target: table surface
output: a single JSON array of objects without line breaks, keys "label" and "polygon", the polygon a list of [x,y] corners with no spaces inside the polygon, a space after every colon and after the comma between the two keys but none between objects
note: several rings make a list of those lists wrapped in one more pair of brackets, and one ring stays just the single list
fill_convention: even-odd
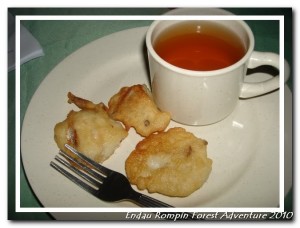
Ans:
[{"label": "table surface", "polygon": [[[118,21],[114,20],[106,21],[52,21],[33,20],[20,22],[33,34],[40,43],[43,48],[45,55],[30,61],[22,65],[20,69],[21,75],[20,81],[21,95],[20,119],[22,124],[26,110],[34,93],[37,89],[42,81],[54,67],[58,64],[66,57],[79,48],[92,41],[115,32],[131,28],[151,25],[151,21]],[[15,142],[14,134],[15,120],[15,71],[8,72],[8,111],[9,115],[8,122],[9,129],[8,134],[8,171],[9,177],[8,190],[8,218],[14,220],[46,220],[53,219],[51,215],[47,213],[15,213],[15,154]],[[168,11],[168,8],[129,8],[101,9],[97,8],[75,9],[50,9],[12,8],[8,10],[14,15],[160,15]],[[255,50],[260,51],[268,51],[279,53],[279,25],[278,21],[247,21],[253,32],[256,39]],[[226,9],[238,15],[285,15],[285,57],[289,63],[293,63],[292,58],[292,13],[291,9],[247,9],[231,8]],[[22,165],[21,169],[20,182],[21,191],[20,200],[21,207],[43,207],[32,190],[27,180],[26,175]],[[292,190],[286,198],[286,210],[292,210]],[[288,81],[288,85],[292,90],[292,76]]]}]

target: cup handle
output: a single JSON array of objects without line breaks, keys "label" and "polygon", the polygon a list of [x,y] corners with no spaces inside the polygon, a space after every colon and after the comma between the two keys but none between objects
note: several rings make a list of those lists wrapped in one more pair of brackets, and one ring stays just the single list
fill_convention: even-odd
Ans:
[{"label": "cup handle", "polygon": [[[279,75],[276,76],[268,80],[262,82],[252,83],[248,83],[244,82],[241,89],[240,98],[248,98],[257,96],[270,92],[279,88]],[[251,56],[249,61],[248,68],[254,68],[263,65],[269,65],[279,69],[280,64],[279,63],[279,55],[274,53],[266,52],[260,52],[254,51]],[[287,81],[289,77],[290,73],[290,69],[289,65],[285,59],[284,66],[284,73],[285,81]]]}]

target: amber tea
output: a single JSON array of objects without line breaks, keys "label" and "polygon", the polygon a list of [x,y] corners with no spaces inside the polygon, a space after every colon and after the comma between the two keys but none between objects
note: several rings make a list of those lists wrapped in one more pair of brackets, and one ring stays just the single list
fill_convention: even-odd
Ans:
[{"label": "amber tea", "polygon": [[160,34],[155,41],[154,48],[159,56],[171,64],[181,68],[197,71],[208,71],[221,69],[229,66],[240,60],[246,52],[246,48],[238,36],[222,25],[216,23],[211,21],[191,21],[187,22],[181,22],[169,28]]}]

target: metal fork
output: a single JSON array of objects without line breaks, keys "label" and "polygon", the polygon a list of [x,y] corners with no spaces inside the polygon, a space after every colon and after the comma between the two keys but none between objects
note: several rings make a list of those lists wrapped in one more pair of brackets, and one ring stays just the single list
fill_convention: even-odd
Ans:
[{"label": "metal fork", "polygon": [[65,147],[75,154],[79,159],[75,159],[70,156],[60,149],[59,154],[61,156],[56,156],[55,159],[57,161],[62,165],[66,167],[71,170],[86,181],[84,181],[69,172],[56,163],[51,160],[50,165],[62,174],[75,183],[96,197],[104,201],[112,202],[116,201],[127,200],[132,201],[141,206],[148,207],[174,207],[143,194],[136,192],[131,186],[127,178],[122,174],[109,169],[101,165],[87,157],[83,154],[79,152],[74,148],[67,144],[66,143]]}]

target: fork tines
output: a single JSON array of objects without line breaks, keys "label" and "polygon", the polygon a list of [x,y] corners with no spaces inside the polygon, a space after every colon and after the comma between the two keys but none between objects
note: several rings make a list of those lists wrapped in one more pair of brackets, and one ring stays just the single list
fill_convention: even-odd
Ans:
[{"label": "fork tines", "polygon": [[[76,184],[94,194],[95,194],[99,187],[103,182],[106,177],[105,168],[101,170],[95,166],[94,162],[90,159],[75,150],[70,146],[66,147],[76,155],[77,159],[70,156],[65,152],[61,150],[59,152],[60,157],[56,154],[55,159],[60,165],[52,161],[51,160],[50,165],[58,171]],[[61,167],[61,165],[65,167],[74,172],[78,176],[76,176],[69,172],[65,169]],[[79,176],[80,178],[76,177]]]},{"label": "fork tines", "polygon": [[[118,172],[109,169],[101,165],[90,159],[83,154],[79,152],[75,149],[68,145],[64,145],[74,154],[66,153],[61,150],[55,158],[56,162],[51,161],[50,165],[62,174],[72,181],[98,198],[102,200],[110,202],[114,202],[122,200],[127,200],[132,201],[139,205],[147,207],[174,207],[172,206],[135,191],[131,186],[126,176]],[[66,169],[73,171],[71,172],[67,171]]]},{"label": "fork tines", "polygon": [[68,149],[78,157],[86,163],[87,163],[94,168],[105,175],[107,175],[112,171],[107,168],[103,166],[98,164],[98,163],[93,160],[89,158],[83,154],[79,152],[74,148],[67,144],[65,144],[65,147]]}]

